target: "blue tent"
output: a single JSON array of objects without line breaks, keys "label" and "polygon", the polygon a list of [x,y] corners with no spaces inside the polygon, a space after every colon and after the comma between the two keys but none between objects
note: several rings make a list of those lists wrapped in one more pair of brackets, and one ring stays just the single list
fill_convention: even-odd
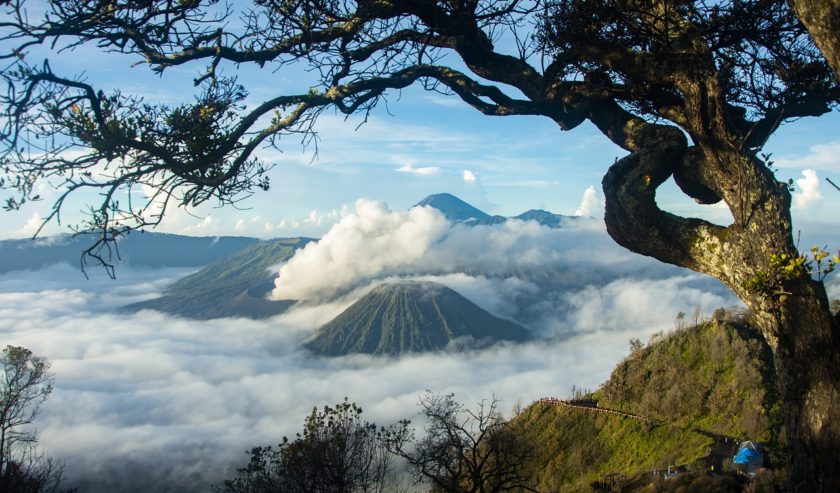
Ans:
[{"label": "blue tent", "polygon": [[745,441],[740,444],[738,451],[732,460],[733,464],[740,465],[745,468],[748,474],[756,474],[763,464],[764,456],[757,445],[750,441]]}]

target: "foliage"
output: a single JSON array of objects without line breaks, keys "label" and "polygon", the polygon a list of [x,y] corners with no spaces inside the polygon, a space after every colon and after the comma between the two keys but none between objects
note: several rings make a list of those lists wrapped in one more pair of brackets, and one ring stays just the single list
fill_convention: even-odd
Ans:
[{"label": "foliage", "polygon": [[333,407],[325,406],[321,412],[316,409],[306,418],[303,431],[293,441],[285,437],[276,449],[270,446],[256,447],[250,451],[250,460],[246,466],[238,470],[236,478],[226,481],[218,491],[226,493],[373,493],[389,491],[388,475],[391,467],[391,458],[384,446],[384,437],[374,424],[362,420],[362,409],[346,400]]},{"label": "foliage", "polygon": [[421,411],[427,421],[423,437],[416,440],[413,431],[407,431],[407,423],[391,428],[387,442],[389,450],[407,461],[418,482],[423,481],[430,483],[432,492],[459,493],[494,493],[506,491],[534,491],[524,468],[533,451],[514,429],[503,418],[498,409],[498,400],[482,401],[473,409],[466,408],[455,401],[452,394],[439,395],[428,392],[420,398]]},{"label": "foliage", "polygon": [[787,469],[775,469],[763,472],[760,474],[744,488],[744,493],[785,493],[788,491],[787,484]]},{"label": "foliage", "polygon": [[810,251],[810,255],[790,255],[783,253],[773,253],[769,259],[769,266],[767,271],[759,270],[745,284],[746,289],[761,295],[774,298],[783,303],[791,293],[786,290],[787,283],[803,276],[814,276],[818,282],[822,282],[834,270],[836,265],[840,260],[840,251],[836,256],[829,253],[826,246],[820,249],[819,245],[813,245]]},{"label": "foliage", "polygon": [[827,251],[827,247],[820,248],[818,244],[811,247],[811,260],[806,264],[806,268],[809,274],[815,275],[818,281],[823,281],[830,273],[834,271],[835,267],[840,261],[840,250],[837,254],[833,255]]},{"label": "foliage", "polygon": [[34,493],[58,491],[63,470],[62,465],[36,452],[37,437],[31,426],[41,410],[42,405],[52,391],[52,376],[49,371],[50,364],[45,358],[34,356],[29,349],[9,345],[0,352],[0,363],[2,370],[0,385],[0,491]]}]

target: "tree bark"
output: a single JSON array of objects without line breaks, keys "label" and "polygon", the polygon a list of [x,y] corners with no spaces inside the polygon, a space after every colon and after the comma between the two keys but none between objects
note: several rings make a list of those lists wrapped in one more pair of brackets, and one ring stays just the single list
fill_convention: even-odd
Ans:
[{"label": "tree bark", "polygon": [[840,77],[840,33],[840,0],[787,0],[798,17],[805,26],[815,43],[826,59],[836,76]]},{"label": "tree bark", "polygon": [[840,329],[828,310],[828,301],[821,283],[809,280],[799,282],[786,305],[778,331],[778,344],[774,351],[775,362],[785,413],[786,433],[791,454],[790,491],[840,492]]}]

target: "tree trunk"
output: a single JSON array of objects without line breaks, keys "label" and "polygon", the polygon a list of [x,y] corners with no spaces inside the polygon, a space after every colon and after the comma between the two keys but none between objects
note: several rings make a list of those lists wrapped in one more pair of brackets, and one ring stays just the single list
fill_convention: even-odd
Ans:
[{"label": "tree trunk", "polygon": [[[801,265],[785,271],[791,260],[800,258],[793,244],[790,214],[790,194],[786,186],[778,182],[764,164],[732,145],[713,138],[706,141],[693,137],[697,147],[688,147],[686,136],[677,128],[645,123],[613,107],[602,110],[606,115],[593,114],[593,120],[613,129],[613,138],[621,128],[627,135],[617,137],[631,153],[611,166],[603,181],[606,204],[605,220],[609,234],[619,243],[632,251],[716,277],[742,299],[752,311],[756,323],[773,350],[785,417],[786,433],[790,454],[790,491],[840,492],[840,329],[831,315],[823,284],[812,280]],[[680,217],[660,210],[655,201],[655,190],[674,173],[680,174],[684,192],[700,191],[705,199],[715,196],[725,199],[736,221],[726,228],[700,219]]]},{"label": "tree trunk", "polygon": [[795,13],[805,26],[814,41],[837,76],[840,77],[840,27],[840,0],[788,0]]},{"label": "tree trunk", "polygon": [[804,281],[784,306],[783,319],[778,329],[778,343],[774,350],[775,364],[785,412],[785,423],[791,458],[790,491],[829,492],[840,492],[840,328],[830,314],[824,288],[814,281]]}]

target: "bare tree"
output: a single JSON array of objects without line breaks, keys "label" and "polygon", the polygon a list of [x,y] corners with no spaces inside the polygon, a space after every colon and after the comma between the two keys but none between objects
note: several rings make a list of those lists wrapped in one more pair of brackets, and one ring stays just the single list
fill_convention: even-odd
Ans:
[{"label": "bare tree", "polygon": [[[840,328],[830,313],[821,274],[798,252],[793,241],[789,184],[777,180],[761,153],[762,146],[782,123],[829,113],[840,101],[836,53],[838,21],[834,2],[786,0],[321,0],[232,2],[222,5],[210,0],[90,1],[52,0],[28,14],[25,0],[12,0],[0,25],[6,64],[3,74],[3,186],[13,193],[5,201],[9,210],[37,197],[37,185],[47,180],[64,186],[48,220],[56,220],[67,197],[81,190],[97,190],[102,194],[79,229],[99,231],[99,240],[87,253],[108,266],[108,245],[132,228],[158,223],[169,204],[195,205],[211,199],[229,203],[269,186],[265,173],[270,164],[256,160],[254,151],[265,145],[282,146],[290,135],[313,142],[312,123],[326,111],[367,114],[389,93],[413,84],[454,95],[485,115],[539,115],[553,120],[561,130],[571,130],[588,120],[628,154],[611,165],[603,180],[608,234],[632,251],[718,278],[748,306],[775,355],[791,452],[791,487],[804,491],[840,491]],[[118,92],[107,94],[80,76],[54,73],[48,61],[31,60],[31,47],[42,46],[66,53],[83,44],[120,53],[160,74],[173,67],[202,64],[194,102],[170,107]],[[273,70],[302,65],[315,75],[311,90],[295,94],[278,94],[246,108],[246,89],[223,74],[247,65]],[[672,176],[686,195],[703,204],[724,203],[735,220],[729,226],[663,212],[655,201],[656,189]],[[141,187],[154,192],[140,203],[131,191]]]},{"label": "bare tree", "polygon": [[474,410],[466,408],[455,401],[452,394],[440,395],[428,392],[419,400],[426,423],[423,438],[415,439],[413,431],[407,430],[407,422],[396,428],[391,429],[387,443],[390,450],[407,461],[413,470],[417,480],[430,483],[432,491],[446,493],[494,493],[510,491],[536,491],[531,486],[525,470],[527,461],[532,455],[529,445],[521,440],[516,432],[503,418],[498,409],[499,400],[481,401]]}]

